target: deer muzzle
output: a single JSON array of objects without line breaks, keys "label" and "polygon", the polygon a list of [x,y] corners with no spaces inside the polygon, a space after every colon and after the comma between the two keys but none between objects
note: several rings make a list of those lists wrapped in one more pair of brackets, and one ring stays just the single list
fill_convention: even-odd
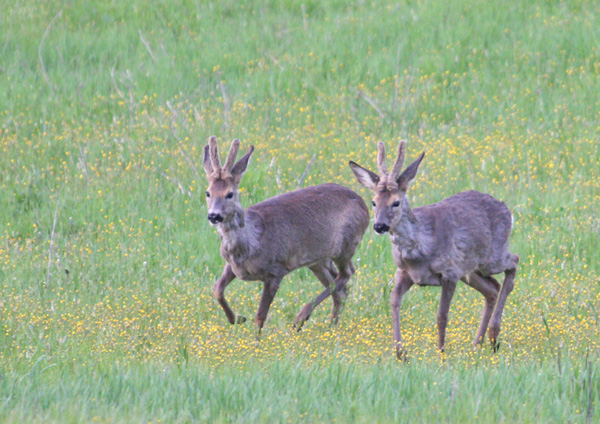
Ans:
[{"label": "deer muzzle", "polygon": [[222,215],[217,213],[210,213],[208,214],[208,218],[209,222],[213,225],[216,225],[224,220]]},{"label": "deer muzzle", "polygon": [[375,232],[380,235],[381,235],[389,231],[390,229],[389,225],[382,223],[375,223],[373,227]]}]

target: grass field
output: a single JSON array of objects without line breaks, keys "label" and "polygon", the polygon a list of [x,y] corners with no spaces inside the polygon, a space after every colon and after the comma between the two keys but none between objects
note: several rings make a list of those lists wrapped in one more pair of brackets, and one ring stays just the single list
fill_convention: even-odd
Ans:
[{"label": "grass field", "polygon": [[[600,5],[593,1],[404,1],[363,1],[163,2],[35,1],[3,2],[0,18],[0,422],[14,422],[524,422],[591,423],[600,421],[600,152]],[[484,299],[462,284],[453,299],[444,358],[435,350],[438,288],[412,288],[402,306],[402,327],[411,363],[398,363],[393,355],[389,298],[394,270],[390,241],[369,229],[355,256],[357,268],[338,327],[329,327],[330,300],[316,311],[299,334],[292,330],[293,317],[321,286],[305,269],[292,274],[283,281],[259,344],[252,323],[231,327],[212,295],[211,286],[223,267],[218,236],[206,219],[201,150],[212,133],[224,144],[240,137],[243,151],[253,144],[257,147],[241,188],[243,206],[301,186],[333,181],[357,190],[369,202],[370,194],[355,182],[348,159],[375,169],[376,142],[383,139],[391,148],[401,137],[408,140],[408,161],[424,150],[427,154],[409,194],[412,207],[435,202],[462,190],[477,189],[504,200],[516,216],[510,249],[521,257],[515,288],[506,306],[498,353],[472,347]],[[251,318],[256,312],[262,284],[234,281],[226,293],[235,311]]]}]

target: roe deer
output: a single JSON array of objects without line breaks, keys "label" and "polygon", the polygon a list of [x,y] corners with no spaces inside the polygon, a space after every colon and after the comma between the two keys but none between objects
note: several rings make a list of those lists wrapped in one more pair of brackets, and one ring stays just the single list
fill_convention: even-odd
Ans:
[{"label": "roe deer", "polygon": [[333,301],[331,320],[336,323],[346,292],[346,285],[355,270],[351,259],[369,224],[369,212],[362,198],[350,189],[334,184],[326,184],[305,188],[279,195],[244,209],[240,205],[238,187],[255,146],[234,165],[240,142],[234,139],[224,165],[221,166],[217,146],[216,137],[212,136],[204,149],[204,167],[209,184],[207,191],[208,219],[212,225],[216,225],[221,241],[220,253],[227,262],[222,274],[214,285],[213,292],[231,324],[245,322],[245,317],[235,315],[224,297],[225,288],[236,277],[248,281],[262,281],[264,286],[260,303],[256,316],[256,323],[259,332],[263,327],[272,301],[284,276],[297,268],[308,267],[326,289],[312,301],[306,304],[296,316],[294,326],[299,330],[317,305],[331,294]]},{"label": "roe deer", "polygon": [[[395,286],[391,294],[394,342],[398,359],[407,359],[402,342],[399,320],[399,309],[403,296],[413,284],[424,286],[441,286],[442,293],[437,315],[438,337],[438,349],[443,353],[449,306],[459,279],[479,291],[486,298],[480,326],[475,339],[475,345],[482,343],[489,323],[489,338],[494,352],[499,347],[498,338],[503,310],[508,296],[513,288],[519,257],[509,251],[509,238],[512,227],[512,215],[506,205],[489,195],[475,191],[467,191],[454,195],[434,204],[411,209],[406,194],[410,182],[416,175],[419,166],[424,156],[424,152],[401,173],[404,160],[406,143],[403,139],[399,144],[397,157],[391,172],[387,169],[385,147],[381,141],[378,145],[378,161],[379,175],[362,167],[351,161],[350,166],[360,184],[374,192],[374,229],[377,234],[389,233],[393,248],[394,263],[398,268],[395,274]],[[491,276],[503,272],[505,276],[502,286]]]}]

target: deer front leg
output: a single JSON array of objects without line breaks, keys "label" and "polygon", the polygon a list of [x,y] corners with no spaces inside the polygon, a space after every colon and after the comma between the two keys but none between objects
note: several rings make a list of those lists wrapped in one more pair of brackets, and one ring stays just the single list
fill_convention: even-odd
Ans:
[{"label": "deer front leg", "polygon": [[270,306],[279,287],[282,277],[278,277],[263,281],[263,290],[262,295],[259,306],[256,316],[256,324],[258,328],[258,333],[260,334],[266,320]]},{"label": "deer front leg", "polygon": [[218,280],[215,283],[213,287],[213,294],[216,299],[219,303],[223,309],[227,317],[228,321],[232,324],[245,322],[246,318],[240,315],[236,316],[229,305],[224,296],[224,292],[229,283],[234,280],[236,276],[233,272],[230,265],[226,264],[222,274]]},{"label": "deer front leg", "polygon": [[395,274],[395,285],[390,297],[390,301],[392,313],[393,325],[394,345],[397,357],[400,360],[406,360],[406,352],[404,349],[401,336],[400,323],[399,319],[400,307],[404,295],[414,283],[408,274],[400,269],[398,269]]},{"label": "deer front leg", "polygon": [[457,281],[453,280],[442,280],[442,290],[440,302],[437,315],[438,337],[438,350],[443,353],[444,352],[445,338],[450,304],[456,287]]}]

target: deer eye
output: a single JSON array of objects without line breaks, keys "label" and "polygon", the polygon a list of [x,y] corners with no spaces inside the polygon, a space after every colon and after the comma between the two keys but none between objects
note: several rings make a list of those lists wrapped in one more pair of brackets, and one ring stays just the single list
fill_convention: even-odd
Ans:
[{"label": "deer eye", "polygon": [[210,196],[210,194],[207,190],[206,193],[205,192],[207,198],[211,197]]},{"label": "deer eye", "polygon": [[398,207],[400,205],[400,201],[395,201],[392,205],[392,207]]},{"label": "deer eye", "polygon": [[373,205],[371,206],[376,207],[376,203],[373,199],[372,204]]},{"label": "deer eye", "polygon": [[233,198],[233,192],[229,192],[226,196],[227,199],[229,199]]}]

